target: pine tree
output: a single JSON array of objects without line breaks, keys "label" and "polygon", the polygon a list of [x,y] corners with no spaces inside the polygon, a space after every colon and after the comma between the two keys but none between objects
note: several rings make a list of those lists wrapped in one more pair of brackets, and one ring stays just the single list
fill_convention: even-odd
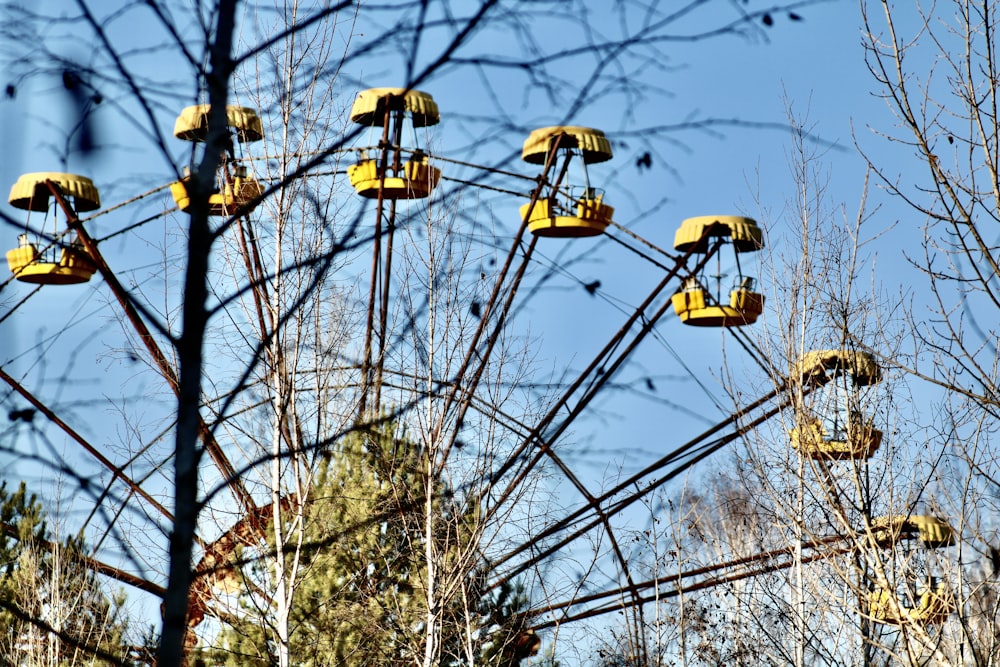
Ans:
[{"label": "pine tree", "polygon": [[[428,641],[434,645],[435,664],[511,665],[517,662],[514,647],[522,625],[516,613],[524,605],[525,597],[512,585],[493,593],[487,590],[485,561],[477,548],[478,508],[432,474],[424,450],[388,424],[345,437],[320,463],[306,507],[305,521],[306,547],[292,606],[292,661],[299,665],[426,665]],[[268,642],[268,606],[246,585],[241,596],[242,619],[229,625],[220,638],[217,659],[231,665],[273,665],[273,645]],[[267,566],[267,558],[254,560],[243,574],[249,580],[266,574],[252,569]],[[432,540],[434,575],[427,570],[427,540]],[[428,609],[438,618],[433,629],[428,627]]]},{"label": "pine tree", "polygon": [[28,493],[25,483],[21,483],[16,491],[11,492],[4,481],[0,486],[0,630],[0,664],[30,667],[37,665],[109,664],[107,657],[125,657],[125,625],[119,615],[124,599],[107,595],[95,573],[87,567],[84,556],[86,546],[79,537],[58,542],[50,535],[42,508],[36,496]]}]

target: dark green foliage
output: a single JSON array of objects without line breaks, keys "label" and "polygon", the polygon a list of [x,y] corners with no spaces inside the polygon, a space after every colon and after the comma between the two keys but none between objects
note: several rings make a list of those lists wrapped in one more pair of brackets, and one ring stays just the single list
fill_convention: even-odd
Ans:
[{"label": "dark green foliage", "polygon": [[108,657],[124,656],[124,624],[118,616],[123,600],[108,598],[100,587],[96,575],[88,568],[82,557],[84,546],[81,538],[72,538],[60,543],[50,539],[40,504],[34,494],[29,495],[23,482],[14,493],[9,491],[5,482],[0,485],[0,650],[0,665],[111,664],[116,661],[96,658],[95,653]]},{"label": "dark green foliage", "polygon": [[[304,538],[290,620],[291,663],[295,665],[376,665],[381,666],[422,664],[429,636],[439,665],[461,664],[512,665],[510,646],[520,627],[515,613],[525,605],[524,595],[508,586],[493,594],[485,590],[487,577],[478,544],[478,507],[457,498],[449,486],[433,475],[427,455],[418,444],[392,433],[390,426],[345,437],[318,467],[304,512]],[[216,659],[232,666],[276,664],[272,609],[246,588],[240,599],[245,619],[228,627],[220,639]],[[267,581],[270,566],[266,554],[251,565],[245,576],[259,582]],[[286,567],[291,567],[295,556],[287,552]],[[428,599],[433,599],[434,614],[428,614]],[[437,631],[428,632],[429,622]]]}]

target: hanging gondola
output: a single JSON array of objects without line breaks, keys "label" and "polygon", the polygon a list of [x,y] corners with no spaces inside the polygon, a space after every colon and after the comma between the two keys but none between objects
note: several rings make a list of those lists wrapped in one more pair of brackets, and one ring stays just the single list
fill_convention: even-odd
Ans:
[{"label": "hanging gondola", "polygon": [[[262,195],[264,191],[259,182],[252,177],[248,176],[245,168],[240,167],[236,169],[231,182],[227,182],[221,189],[209,195],[209,215],[216,216],[230,216],[238,211],[249,212],[252,206]],[[190,177],[186,177],[179,181],[172,183],[170,187],[173,198],[178,208],[184,212],[189,212],[192,203],[188,188]]]},{"label": "hanging gondola", "polygon": [[[208,138],[208,121],[210,105],[196,105],[184,108],[175,121],[174,136],[179,139],[192,142],[205,142]],[[247,143],[259,141],[263,138],[262,122],[254,109],[230,105],[226,107],[227,113],[227,125],[240,143]]]},{"label": "hanging gondola", "polygon": [[869,459],[881,444],[882,434],[857,408],[857,393],[859,388],[877,383],[881,378],[881,371],[872,355],[862,351],[844,350],[820,350],[805,353],[792,370],[792,376],[811,388],[809,409],[802,408],[797,416],[797,425],[790,430],[791,445],[807,458],[832,460]]},{"label": "hanging gondola", "polygon": [[[222,185],[209,195],[209,216],[230,216],[239,211],[247,212],[264,193],[260,183],[249,174],[245,166],[236,167],[231,175],[226,171],[225,161],[219,174]],[[253,109],[236,106],[227,106],[227,128],[239,143],[257,142],[263,138],[262,120]],[[209,105],[198,105],[185,108],[175,121],[174,136],[185,141],[204,142],[208,139],[208,121]],[[188,187],[191,177],[186,176],[170,186],[172,196],[180,211],[189,212],[192,202]],[[231,148],[231,137],[227,149]]]},{"label": "hanging gondola", "polygon": [[922,625],[935,625],[943,623],[956,608],[953,597],[946,583],[939,582],[932,587],[919,590],[913,604],[908,606],[906,599],[900,599],[894,592],[879,588],[869,593],[869,614],[873,621],[886,625],[899,626],[908,623],[914,623]]},{"label": "hanging gondola", "polygon": [[[362,157],[357,163],[348,167],[348,178],[359,195],[366,198],[378,198],[380,191],[384,199],[421,199],[429,196],[440,180],[441,170],[429,164],[427,154],[418,145],[415,129],[434,125],[440,122],[439,110],[431,95],[420,91],[397,88],[375,88],[359,92],[351,111],[351,120],[359,125],[382,129],[382,138],[378,145],[362,149]],[[412,146],[402,146],[403,139],[412,140]],[[410,137],[404,137],[406,125],[411,129]]]},{"label": "hanging gondola", "polygon": [[[874,621],[887,625],[900,626],[907,622],[931,625],[943,623],[949,614],[955,610],[955,603],[947,583],[929,575],[921,588],[902,598],[892,591],[877,586],[869,595],[869,614]],[[955,545],[954,531],[945,520],[930,515],[915,515],[905,516],[897,515],[874,518],[871,522],[871,532],[875,545],[888,550],[904,540],[918,539],[925,549],[942,549]]]},{"label": "hanging gondola", "polygon": [[[720,265],[716,276],[708,275],[707,262],[698,273],[687,278],[680,291],[672,297],[672,306],[683,323],[694,326],[713,327],[739,326],[755,322],[763,310],[764,296],[755,291],[755,279],[743,274],[740,264],[740,254],[759,251],[764,245],[762,232],[753,219],[740,216],[701,216],[685,219],[675,235],[674,248],[695,255],[706,255],[715,243],[731,245],[734,263],[734,277],[727,301],[722,302],[721,285],[722,274]],[[717,287],[714,296],[707,287],[714,277]]]},{"label": "hanging gondola", "polygon": [[944,548],[954,545],[955,541],[953,530],[947,521],[930,515],[911,515],[909,516],[891,516],[879,517],[872,520],[871,525],[872,534],[876,545],[882,548],[889,548],[894,544],[904,539],[918,539],[926,548]]},{"label": "hanging gondola", "polygon": [[[57,214],[53,213],[53,236],[56,240],[43,247],[26,233],[19,236],[19,246],[6,253],[8,265],[17,280],[33,284],[54,285],[77,284],[87,282],[96,271],[96,265],[83,247],[76,242],[68,243],[61,241],[62,230],[57,229]],[[59,211],[59,206],[52,206],[54,198],[47,182],[52,182],[75,213],[100,209],[100,197],[97,189],[89,178],[73,174],[53,172],[39,172],[22,175],[12,187],[8,202],[18,209],[37,212]]]},{"label": "hanging gondola", "polygon": [[555,166],[568,178],[570,163],[575,155],[581,157],[582,185],[560,184],[559,188],[547,187],[533,205],[525,204],[520,207],[522,220],[527,216],[528,230],[537,236],[567,238],[588,237],[602,234],[612,221],[614,208],[604,203],[604,190],[591,186],[588,165],[609,160],[612,156],[611,144],[602,131],[585,127],[557,126],[538,129],[532,132],[523,144],[522,159],[529,164],[545,165],[554,141],[558,140]]}]

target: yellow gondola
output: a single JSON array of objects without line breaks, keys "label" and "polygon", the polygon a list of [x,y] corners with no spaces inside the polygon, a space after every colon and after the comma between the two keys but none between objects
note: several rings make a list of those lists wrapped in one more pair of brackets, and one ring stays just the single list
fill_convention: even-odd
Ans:
[{"label": "yellow gondola", "polygon": [[[881,380],[881,371],[873,356],[863,351],[849,350],[820,350],[807,352],[792,368],[790,376],[811,387],[826,410],[833,413],[820,416],[813,414],[798,414],[798,423],[790,432],[791,445],[804,457],[816,459],[841,460],[855,459],[862,460],[870,458],[880,446],[883,435],[872,422],[852,408],[850,396],[846,395],[849,389],[871,385]],[[850,386],[838,386],[833,381],[838,376],[847,376]],[[833,423],[828,427],[823,420]]]},{"label": "yellow gondola", "polygon": [[883,434],[870,423],[856,421],[847,430],[845,435],[834,434],[826,430],[818,419],[810,419],[793,428],[790,433],[792,447],[803,456],[814,459],[837,460],[847,460],[852,459],[865,460],[871,458],[880,446]]},{"label": "yellow gondola", "polygon": [[397,176],[383,176],[380,169],[377,158],[363,160],[348,167],[348,176],[352,185],[360,196],[367,198],[377,198],[381,189],[385,199],[420,199],[428,197],[436,186],[441,176],[440,170],[428,164],[426,156],[414,158],[403,163],[401,173]]},{"label": "yellow gondola", "polygon": [[[218,181],[225,181],[224,185],[208,196],[209,216],[231,216],[239,210],[249,212],[263,194],[263,188],[257,180],[250,176],[245,166],[236,167],[230,176],[231,160],[228,149],[224,154]],[[184,108],[175,121],[174,134],[179,139],[194,142],[203,142],[207,140],[210,105],[197,105]],[[262,122],[256,111],[250,108],[231,105],[226,107],[227,126],[239,142],[248,143],[263,140]],[[192,202],[188,187],[190,176],[170,184],[171,194],[180,211],[190,212]]]},{"label": "yellow gondola", "polygon": [[[174,136],[179,139],[194,142],[205,142],[208,135],[208,116],[211,105],[197,105],[184,108],[174,123]],[[231,105],[226,107],[227,113],[227,125],[234,133],[238,141],[245,143],[259,141],[264,137],[261,120],[254,109]]]},{"label": "yellow gondola", "polygon": [[[242,172],[233,179],[232,183],[227,183],[223,189],[214,193],[209,196],[209,215],[216,216],[230,216],[242,209],[244,213],[249,212],[263,194],[263,188],[257,180]],[[172,183],[170,187],[172,196],[176,204],[181,211],[188,212],[191,206],[191,199],[187,186],[190,176],[179,181]]]},{"label": "yellow gondola", "polygon": [[612,222],[614,208],[604,203],[604,190],[591,187],[587,165],[612,159],[612,151],[610,143],[602,131],[591,128],[575,126],[555,126],[534,130],[525,141],[522,150],[522,159],[529,164],[545,164],[554,143],[558,139],[556,160],[562,160],[562,169],[565,174],[572,157],[581,155],[584,185],[580,187],[566,187],[556,191],[550,188],[535,203],[533,207],[528,203],[520,207],[521,218],[527,222],[529,231],[540,237],[575,238],[601,235]]},{"label": "yellow gondola", "polygon": [[[358,162],[348,167],[348,177],[359,196],[373,199],[378,197],[380,192],[385,199],[423,199],[429,196],[440,181],[441,170],[429,164],[427,154],[416,145],[409,147],[397,145],[365,148]],[[404,125],[409,124],[413,129],[435,125],[440,121],[440,112],[431,95],[420,91],[397,88],[375,88],[359,92],[352,107],[350,120],[363,126],[383,128],[396,143],[404,136]],[[409,155],[409,159],[403,159],[403,154]],[[381,168],[384,159],[386,170]]]},{"label": "yellow gondola", "polygon": [[[683,323],[694,326],[713,327],[741,326],[755,322],[763,311],[764,296],[755,291],[755,279],[742,274],[736,257],[736,276],[727,302],[723,302],[721,294],[713,298],[704,286],[707,281],[704,276],[690,276],[679,291],[672,298],[672,304],[675,312]],[[706,254],[713,243],[727,243],[731,245],[735,254],[754,252],[763,248],[763,233],[753,219],[740,216],[700,216],[684,220],[675,235],[674,247],[678,250],[695,254]]]},{"label": "yellow gondola", "polygon": [[[614,208],[603,203],[603,194],[588,193],[576,200],[575,212],[562,210],[556,198],[539,199],[531,210],[528,225],[529,231],[538,236],[571,238],[601,235],[612,221]],[[530,203],[520,206],[520,212],[522,219],[529,214]]]},{"label": "yellow gondola", "polygon": [[9,268],[17,280],[27,283],[49,285],[60,285],[79,284],[89,281],[98,268],[82,246],[70,247],[62,247],[59,252],[58,261],[43,261],[37,247],[28,241],[25,235],[22,245],[7,252],[6,256]]},{"label": "yellow gondola", "polygon": [[584,164],[593,164],[608,161],[613,157],[611,145],[603,131],[593,128],[578,126],[553,126],[537,129],[531,132],[522,147],[522,160],[530,164],[544,165],[554,142],[559,139],[559,150],[573,150],[582,156]]},{"label": "yellow gondola", "polygon": [[877,383],[881,380],[881,370],[873,356],[869,353],[858,350],[817,350],[806,352],[794,366],[791,374],[805,384],[811,386],[820,386],[826,383],[839,373],[845,373],[851,376],[856,386],[865,386]]},{"label": "yellow gondola", "polygon": [[[89,281],[97,269],[96,264],[83,247],[75,243],[67,244],[58,241],[45,251],[40,251],[37,245],[30,240],[26,233],[19,236],[19,246],[6,253],[8,266],[17,280],[33,284],[52,285],[80,284]],[[75,212],[93,211],[100,208],[99,192],[90,179],[83,176],[58,172],[37,172],[22,175],[11,188],[9,203],[18,209],[37,212],[47,212],[51,206],[53,196],[47,182],[51,181]]]},{"label": "yellow gondola", "polygon": [[945,548],[951,546],[955,543],[954,531],[947,521],[930,515],[911,515],[909,516],[886,516],[873,519],[871,523],[872,534],[876,545],[883,548],[888,548],[902,539],[909,539],[918,538],[925,547],[932,548]]},{"label": "yellow gondola", "polygon": [[416,90],[408,90],[401,88],[382,87],[369,89],[359,92],[352,107],[350,116],[352,121],[360,125],[367,126],[382,125],[386,111],[409,114],[412,125],[417,128],[435,125],[440,122],[440,113],[437,105],[430,94]]},{"label": "yellow gondola", "polygon": [[47,212],[51,204],[52,194],[45,181],[51,181],[58,187],[61,194],[71,202],[76,212],[85,212],[100,209],[100,200],[99,193],[91,179],[80,175],[57,172],[35,172],[21,175],[12,187],[9,196],[9,203],[17,209],[38,212]]},{"label": "yellow gondola", "polygon": [[932,589],[926,588],[919,592],[916,606],[909,607],[893,592],[882,589],[876,589],[869,594],[869,612],[872,620],[887,625],[900,626],[906,623],[915,623],[923,625],[933,625],[943,623],[955,609],[955,602],[946,584],[942,582]]}]

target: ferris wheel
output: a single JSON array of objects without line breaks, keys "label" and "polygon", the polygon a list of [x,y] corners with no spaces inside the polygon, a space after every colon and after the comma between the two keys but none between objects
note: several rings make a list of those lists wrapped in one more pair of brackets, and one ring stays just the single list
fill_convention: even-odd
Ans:
[{"label": "ferris wheel", "polygon": [[[368,145],[342,147],[321,156],[293,180],[323,169],[333,155],[351,164],[323,175],[345,185],[364,204],[350,240],[341,239],[338,251],[371,258],[367,268],[357,272],[363,322],[346,365],[353,423],[386,418],[405,420],[421,401],[436,400],[433,415],[423,425],[448,452],[456,450],[473,412],[483,412],[502,422],[513,444],[482,473],[493,503],[509,503],[528,474],[546,465],[574,495],[561,511],[548,516],[518,543],[490,556],[492,586],[513,581],[558,553],[602,534],[607,541],[617,577],[585,595],[578,591],[523,611],[527,626],[517,650],[521,658],[538,651],[540,630],[645,605],[657,599],[789,567],[791,555],[785,550],[693,569],[665,581],[639,577],[613,520],[693,466],[786,410],[796,415],[788,445],[814,464],[836,503],[837,465],[871,459],[880,447],[881,431],[854,408],[854,392],[879,381],[880,371],[872,356],[849,350],[823,350],[806,353],[772,391],[746,402],[698,435],[636,466],[638,471],[612,483],[595,483],[575,469],[558,444],[645,341],[672,315],[684,326],[725,328],[753,357],[765,356],[740,328],[755,323],[764,311],[764,296],[740,261],[764,247],[764,235],[754,219],[735,215],[701,215],[681,221],[669,251],[615,222],[615,193],[601,187],[600,165],[613,159],[612,141],[599,129],[575,125],[538,128],[525,138],[520,156],[531,173],[463,162],[476,178],[452,178],[448,170],[459,162],[434,153],[419,134],[441,122],[441,112],[430,93],[399,88],[376,88],[359,92],[348,114],[357,136]],[[546,245],[608,238],[662,273],[590,359],[536,413],[524,418],[482,409],[490,400],[485,380],[505,332],[527,291],[526,277]],[[100,238],[92,232],[95,219],[168,192],[173,203],[155,218],[195,212],[199,175],[189,173],[129,200],[105,208],[91,178],[59,171],[24,174],[11,188],[9,205],[25,212],[25,227],[7,256],[10,275],[3,288],[16,281],[34,286],[3,318],[15,317],[24,304],[100,276],[126,329],[167,391],[180,390],[168,334],[152,323],[154,310],[112,267],[119,259],[105,249],[118,232]],[[399,380],[407,370],[398,366],[400,288],[399,238],[416,206],[423,215],[439,193],[447,188],[488,190],[518,205],[514,234],[493,238],[496,268],[475,278],[483,297],[470,306],[472,323],[444,377],[430,378],[422,394]],[[239,548],[266,548],[268,520],[298,501],[294,493],[261,494],[246,480],[261,462],[213,417],[226,417],[226,397],[210,396],[198,429],[220,490],[215,534],[200,535],[188,623],[191,646],[204,619],[228,614],[226,599],[242,586],[233,556]],[[264,311],[277,279],[326,265],[318,260],[274,268],[262,260],[268,202],[280,184],[261,177],[256,168],[273,157],[253,149],[266,137],[266,125],[254,109],[231,105],[226,114],[229,133],[207,201],[208,211],[235,249],[233,262],[254,306],[237,313],[236,300],[220,299],[222,313],[270,333],[281,316]],[[164,463],[143,444],[131,458],[105,453],[35,393],[32,371],[18,375],[0,367],[0,377],[20,397],[103,469],[104,491],[93,495],[86,521],[104,521],[103,534],[146,529],[173,518],[147,476],[138,480],[131,472],[139,455],[155,460],[147,469],[158,472]],[[917,539],[929,551],[954,545],[953,529],[940,518],[921,514],[878,517],[855,532],[806,543],[807,558],[820,559],[852,551],[865,539],[885,550]],[[868,613],[880,624],[929,626],[942,623],[955,608],[941,576],[917,593],[913,606],[895,594],[884,576],[873,589]],[[184,108],[172,130],[177,140],[204,144],[208,138],[210,106]],[[87,561],[99,573],[156,596],[163,596],[163,583],[94,557]],[[265,357],[274,341],[264,338],[251,344]],[[122,529],[118,519],[131,511],[131,527]]]}]

